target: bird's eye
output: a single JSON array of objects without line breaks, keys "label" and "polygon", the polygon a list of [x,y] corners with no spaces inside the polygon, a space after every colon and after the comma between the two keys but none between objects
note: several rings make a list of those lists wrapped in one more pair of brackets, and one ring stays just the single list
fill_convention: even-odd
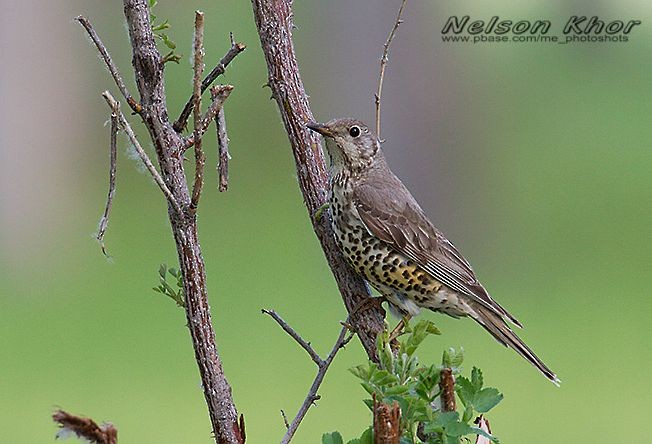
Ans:
[{"label": "bird's eye", "polygon": [[359,127],[357,126],[352,126],[349,130],[349,134],[354,138],[359,136],[361,131]]}]

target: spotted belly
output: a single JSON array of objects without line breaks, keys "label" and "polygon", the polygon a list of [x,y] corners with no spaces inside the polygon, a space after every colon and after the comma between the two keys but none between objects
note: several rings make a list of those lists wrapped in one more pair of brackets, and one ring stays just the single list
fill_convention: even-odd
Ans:
[{"label": "spotted belly", "polygon": [[333,210],[333,227],[337,241],[349,264],[390,302],[397,314],[414,316],[423,308],[441,312],[454,317],[469,315],[469,308],[458,294],[435,279],[411,260],[396,252],[387,244],[369,233],[361,222],[352,217],[346,217],[338,207]]}]

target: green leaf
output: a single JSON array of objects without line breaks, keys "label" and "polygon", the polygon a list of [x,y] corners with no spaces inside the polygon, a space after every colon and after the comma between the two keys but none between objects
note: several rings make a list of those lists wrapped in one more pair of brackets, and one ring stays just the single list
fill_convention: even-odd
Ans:
[{"label": "green leaf", "polygon": [[477,427],[470,427],[471,431],[471,433],[478,435],[484,436],[485,437],[496,443],[499,443],[499,439],[481,429]]},{"label": "green leaf", "polygon": [[474,366],[472,370],[471,378],[471,382],[475,390],[476,391],[478,391],[482,388],[483,384],[483,380],[482,371],[478,368]]},{"label": "green leaf", "polygon": [[457,369],[460,367],[463,361],[463,352],[464,352],[462,347],[458,350],[451,347],[443,352],[442,365],[445,367]]},{"label": "green leaf", "polygon": [[335,432],[329,433],[325,433],[322,437],[322,444],[343,444],[343,439],[340,433],[336,431]]},{"label": "green leaf", "polygon": [[472,406],[473,401],[476,391],[471,381],[465,377],[459,375],[456,380],[455,385],[456,391],[460,399],[465,407]]},{"label": "green leaf", "polygon": [[368,427],[362,434],[360,438],[357,438],[349,441],[347,444],[374,444],[373,441],[373,434],[372,427]]},{"label": "green leaf", "polygon": [[494,407],[503,399],[503,395],[495,388],[484,388],[475,395],[473,402],[475,410],[481,413],[485,413]]},{"label": "green leaf", "polygon": [[174,41],[170,40],[168,36],[167,35],[162,33],[161,36],[165,45],[170,49],[174,50],[175,48],[176,50],[176,44]]}]

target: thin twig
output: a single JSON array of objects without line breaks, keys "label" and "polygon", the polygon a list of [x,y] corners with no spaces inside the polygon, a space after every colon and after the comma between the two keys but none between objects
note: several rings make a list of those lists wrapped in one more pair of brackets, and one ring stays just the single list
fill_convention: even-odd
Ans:
[{"label": "thin twig", "polygon": [[202,134],[200,134],[201,116],[201,80],[204,68],[204,50],[203,46],[204,30],[204,14],[200,11],[195,11],[195,28],[193,44],[194,54],[193,96],[194,149],[195,157],[195,171],[190,208],[191,215],[196,211],[201,194],[204,178],[203,180],[205,161],[205,156],[201,147],[201,140]]},{"label": "thin twig", "polygon": [[[227,66],[235,57],[246,49],[246,45],[240,42],[236,43],[233,40],[233,36],[231,33],[231,47],[228,51],[215,67],[211,71],[202,82],[201,87],[202,93],[221,75],[225,72]],[[191,96],[184,107],[182,112],[179,117],[173,125],[174,131],[181,132],[185,127],[193,108],[193,97]]]},{"label": "thin twig", "polygon": [[136,113],[140,113],[142,109],[141,105],[133,98],[129,92],[117,67],[112,60],[106,48],[96,32],[87,18],[81,15],[75,18],[85,29],[97,48],[103,60],[107,66],[112,76],[120,91],[133,111]]},{"label": "thin twig", "polygon": [[100,243],[103,254],[108,257],[104,242],[105,233],[108,226],[109,218],[110,213],[115,192],[115,187],[117,163],[117,143],[118,121],[118,117],[116,113],[112,111],[111,115],[110,132],[110,160],[109,183],[109,189],[104,212],[100,220],[99,225],[98,232],[96,236],[97,241]]},{"label": "thin twig", "polygon": [[229,141],[226,129],[226,123],[224,110],[222,107],[215,118],[217,134],[218,154],[219,161],[217,167],[219,186],[218,184],[218,189],[220,192],[224,192],[228,190],[228,173],[229,161],[231,158],[228,145]]},{"label": "thin twig", "polygon": [[142,161],[165,196],[174,209],[178,214],[182,215],[183,213],[182,209],[168,187],[142,147],[137,139],[135,134],[120,109],[120,105],[110,93],[109,91],[105,91],[102,95],[111,109],[117,116],[120,125],[127,135],[130,141],[133,145]]},{"label": "thin twig", "polygon": [[339,350],[345,346],[353,337],[355,333],[346,334],[350,331],[345,325],[341,330],[337,340],[328,356],[320,367],[318,372],[301,407],[289,427],[280,444],[285,444],[289,443],[312,404],[321,397],[316,394],[322,382],[329,367]]},{"label": "thin twig", "polygon": [[289,428],[289,424],[288,419],[284,410],[282,409],[280,410],[284,423],[284,424],[287,430]]},{"label": "thin twig", "polygon": [[100,426],[90,418],[82,417],[74,415],[62,410],[56,410],[52,416],[53,421],[59,425],[60,429],[56,437],[66,438],[69,434],[73,434],[80,438],[92,443],[103,444],[117,444],[117,429],[110,423],[104,423]]},{"label": "thin twig", "polygon": [[376,134],[379,141],[381,141],[381,102],[382,90],[385,72],[388,61],[389,48],[399,26],[402,22],[401,17],[407,0],[402,0],[395,22],[384,45],[380,65],[380,70],[378,87],[375,96],[376,122]]},{"label": "thin twig", "polygon": [[270,316],[309,354],[311,358],[318,366],[318,372],[298,412],[292,422],[288,426],[284,411],[281,411],[286,424],[287,430],[280,444],[286,444],[290,442],[301,422],[307,413],[311,405],[321,397],[317,393],[328,369],[339,350],[345,346],[353,337],[355,333],[346,334],[350,331],[347,325],[343,326],[335,343],[328,356],[324,360],[319,356],[312,347],[309,342],[305,340],[274,311],[263,309],[262,312]]},{"label": "thin twig", "polygon": [[[233,89],[233,86],[229,85],[218,85],[211,88],[211,96],[215,97],[209,106],[209,107],[200,120],[199,131],[200,138],[203,137],[209,126],[213,121],[221,108]],[[184,139],[182,150],[184,151],[193,146],[195,139],[195,135],[194,132]]]},{"label": "thin twig", "polygon": [[310,343],[306,341],[285,321],[273,310],[261,309],[262,313],[266,314],[273,318],[281,327],[284,331],[288,333],[309,355],[314,363],[319,367],[323,366],[325,362],[321,358],[312,347]]}]

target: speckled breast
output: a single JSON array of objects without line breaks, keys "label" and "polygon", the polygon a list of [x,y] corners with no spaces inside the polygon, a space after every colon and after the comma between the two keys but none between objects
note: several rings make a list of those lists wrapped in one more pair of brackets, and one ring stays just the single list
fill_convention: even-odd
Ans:
[{"label": "speckled breast", "polygon": [[337,242],[351,266],[391,302],[406,314],[417,314],[419,306],[445,311],[444,307],[448,301],[442,291],[442,285],[414,263],[389,247],[386,243],[372,235],[363,224],[353,206],[347,181],[331,183],[330,205],[333,227]]}]

